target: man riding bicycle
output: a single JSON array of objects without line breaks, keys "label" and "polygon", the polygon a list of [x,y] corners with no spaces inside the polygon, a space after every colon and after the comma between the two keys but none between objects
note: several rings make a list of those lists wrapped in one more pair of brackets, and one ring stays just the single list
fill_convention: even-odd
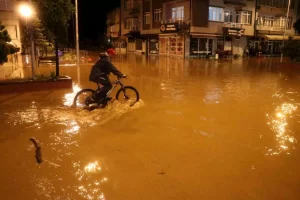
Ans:
[{"label": "man riding bicycle", "polygon": [[122,73],[111,63],[110,58],[116,54],[115,50],[111,48],[110,48],[105,52],[100,54],[99,56],[100,58],[93,66],[90,73],[89,80],[93,82],[101,84],[103,86],[98,93],[94,93],[96,94],[91,98],[90,107],[98,106],[98,103],[101,104],[106,96],[110,89],[111,91],[112,86],[111,82],[109,78],[109,74],[112,73],[118,77],[119,78],[124,78],[127,76]]}]

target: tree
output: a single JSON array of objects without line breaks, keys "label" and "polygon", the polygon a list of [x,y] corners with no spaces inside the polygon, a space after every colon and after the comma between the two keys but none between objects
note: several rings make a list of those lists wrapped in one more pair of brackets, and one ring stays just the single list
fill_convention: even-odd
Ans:
[{"label": "tree", "polygon": [[8,43],[11,42],[11,38],[8,33],[8,32],[3,24],[2,26],[2,22],[0,20],[0,65],[3,65],[6,61],[7,63],[8,58],[6,57],[10,54],[13,54],[19,51],[19,49],[14,46],[15,45]]},{"label": "tree", "polygon": [[289,39],[284,46],[283,49],[284,54],[285,54],[289,57],[291,61],[299,62],[300,60],[300,41],[292,40],[292,38],[289,38]]},{"label": "tree", "polygon": [[[36,17],[32,19],[31,20],[31,24],[33,28],[33,33],[34,43],[36,48],[42,49],[46,52],[53,50],[50,42],[50,39],[47,37],[45,29],[42,24],[40,20]],[[21,41],[24,46],[24,49],[26,49],[30,48],[31,44],[30,37],[29,28],[26,23],[22,26],[23,32],[21,40]]]},{"label": "tree", "polygon": [[71,16],[74,11],[74,7],[70,0],[33,0],[37,8],[38,12],[38,16],[49,35],[54,41],[55,46],[56,62],[56,76],[59,76],[59,64],[58,49],[59,43],[65,43],[67,42],[68,30],[68,22],[71,17]]},{"label": "tree", "polygon": [[300,34],[300,19],[299,19],[294,23],[293,27],[298,34]]}]

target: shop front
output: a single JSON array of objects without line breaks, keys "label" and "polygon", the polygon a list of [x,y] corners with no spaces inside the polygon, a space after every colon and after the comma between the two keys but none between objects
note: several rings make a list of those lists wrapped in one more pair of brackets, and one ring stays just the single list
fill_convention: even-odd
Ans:
[{"label": "shop front", "polygon": [[171,23],[167,24],[162,24],[160,28],[161,33],[159,36],[159,54],[163,56],[167,56],[184,59],[185,55],[185,42],[188,36],[187,34],[183,33],[177,33],[179,32],[178,25],[177,23]]},{"label": "shop front", "polygon": [[224,44],[223,39],[223,37],[215,35],[194,34],[191,34],[190,43],[190,56],[193,57],[203,57],[214,56],[218,48],[219,49],[223,49]]}]

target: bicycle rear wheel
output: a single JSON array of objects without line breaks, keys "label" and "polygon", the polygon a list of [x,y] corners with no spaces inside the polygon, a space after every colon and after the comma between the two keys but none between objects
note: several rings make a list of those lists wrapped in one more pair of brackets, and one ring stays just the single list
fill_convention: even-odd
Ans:
[{"label": "bicycle rear wheel", "polygon": [[80,91],[79,91],[76,95],[73,101],[73,106],[76,107],[84,107],[89,105],[90,101],[90,99],[95,92],[95,90],[89,89],[84,89]]},{"label": "bicycle rear wheel", "polygon": [[[123,88],[119,89],[116,95],[116,99],[122,103],[129,103],[130,106],[132,106],[137,102],[139,101],[139,92],[134,87],[130,86],[126,86]],[[123,100],[124,98],[125,102],[123,102]]]}]

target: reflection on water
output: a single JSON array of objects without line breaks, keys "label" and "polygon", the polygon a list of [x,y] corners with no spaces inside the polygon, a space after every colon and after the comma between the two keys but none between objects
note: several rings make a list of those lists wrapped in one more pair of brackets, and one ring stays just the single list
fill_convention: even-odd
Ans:
[{"label": "reflection on water", "polygon": [[[90,112],[82,109],[70,108],[74,97],[81,88],[94,87],[88,81],[90,66],[81,67],[81,85],[74,85],[73,93],[57,92],[38,94],[24,94],[0,104],[0,126],[0,150],[3,154],[0,169],[3,173],[0,194],[3,199],[109,199],[117,200],[130,199],[160,200],[176,199],[300,199],[300,194],[296,190],[300,187],[297,163],[300,163],[298,143],[299,122],[297,105],[300,101],[297,74],[296,69],[291,77],[277,73],[264,64],[267,59],[212,61],[190,60],[174,60],[162,57],[148,60],[144,57],[133,55],[134,61],[126,59],[113,61],[121,71],[130,75],[125,83],[137,88],[143,100],[131,107],[116,101],[112,102],[104,109],[97,109]],[[34,148],[28,139],[35,136],[42,142],[43,164],[36,164],[34,158]],[[61,72],[76,78],[76,68],[62,65]],[[272,157],[264,155],[268,149],[267,155],[281,155]]]},{"label": "reflection on water", "polygon": [[88,163],[87,165],[82,168],[84,169],[80,168],[82,167],[80,162],[75,162],[73,165],[74,168],[77,168],[75,175],[79,182],[79,186],[76,186],[75,191],[79,194],[86,199],[93,200],[105,200],[105,197],[102,189],[104,184],[108,181],[107,177],[104,176],[102,172],[103,170],[97,160],[94,162]]},{"label": "reflection on water", "polygon": [[278,155],[283,152],[285,152],[290,155],[289,147],[290,148],[294,149],[296,147],[294,146],[297,141],[294,137],[290,135],[292,132],[288,127],[288,120],[293,117],[293,113],[297,110],[297,106],[291,103],[284,103],[279,106],[276,107],[275,113],[274,115],[270,115],[266,114],[269,120],[268,124],[270,125],[272,130],[276,133],[276,141],[278,141],[278,145],[277,145],[276,149],[269,149],[267,155]]},{"label": "reflection on water", "polygon": [[69,106],[69,107],[73,105],[73,102],[74,98],[79,91],[82,90],[77,84],[74,84],[73,87],[73,91],[72,93],[68,93],[64,95],[64,104],[65,106]]}]

